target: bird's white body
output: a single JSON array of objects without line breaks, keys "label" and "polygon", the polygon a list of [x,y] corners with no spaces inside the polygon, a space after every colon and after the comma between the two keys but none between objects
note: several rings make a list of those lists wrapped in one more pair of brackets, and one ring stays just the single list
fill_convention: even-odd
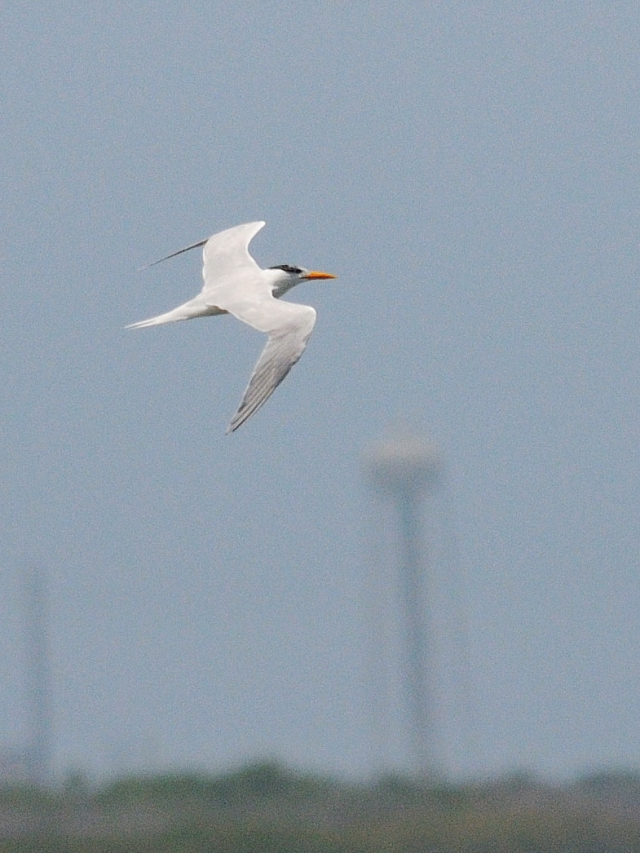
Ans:
[{"label": "bird's white body", "polygon": [[197,296],[170,311],[131,325],[126,328],[142,328],[182,320],[228,313],[268,335],[268,341],[256,365],[240,405],[229,426],[228,432],[234,431],[265,402],[303,353],[316,321],[316,311],[310,306],[278,301],[281,296],[293,287],[305,280],[334,278],[333,275],[285,266],[262,270],[248,253],[248,246],[251,240],[264,226],[265,222],[252,222],[229,229],[167,257],[203,245],[203,270],[204,286]]}]

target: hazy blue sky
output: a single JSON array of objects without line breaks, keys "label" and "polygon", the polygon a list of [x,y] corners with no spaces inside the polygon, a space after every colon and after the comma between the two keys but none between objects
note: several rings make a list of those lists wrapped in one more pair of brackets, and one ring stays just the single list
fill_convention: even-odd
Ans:
[{"label": "hazy blue sky", "polygon": [[[50,580],[57,768],[109,773],[138,767],[197,766],[217,770],[267,754],[306,768],[358,775],[383,764],[406,765],[399,711],[391,695],[382,728],[372,725],[372,634],[366,576],[378,511],[361,472],[360,453],[398,417],[436,440],[446,460],[446,485],[433,502],[432,541],[442,763],[456,777],[525,768],[556,777],[601,767],[640,767],[639,380],[640,11],[636,2],[272,2],[54,2],[0,6],[2,365],[0,555],[0,745],[24,739],[20,574],[25,563],[43,566]],[[268,222],[251,247],[261,265],[292,263],[336,272],[337,281],[300,286],[291,297],[316,306],[319,319],[307,353],[264,408],[232,437],[224,434],[263,342],[257,333],[226,317],[127,333],[122,326],[175,306],[199,289],[200,261],[195,252],[140,274],[135,268],[218,230],[261,217]],[[469,643],[455,640],[466,621]]]}]

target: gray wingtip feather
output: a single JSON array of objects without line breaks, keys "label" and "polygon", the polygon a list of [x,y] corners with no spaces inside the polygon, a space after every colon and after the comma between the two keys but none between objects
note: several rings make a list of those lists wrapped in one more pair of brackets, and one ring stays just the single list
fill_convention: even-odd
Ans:
[{"label": "gray wingtip feather", "polygon": [[145,265],[137,269],[137,273],[143,271],[153,266],[175,257],[192,249],[204,246],[210,238],[208,238],[190,245],[160,259]]}]

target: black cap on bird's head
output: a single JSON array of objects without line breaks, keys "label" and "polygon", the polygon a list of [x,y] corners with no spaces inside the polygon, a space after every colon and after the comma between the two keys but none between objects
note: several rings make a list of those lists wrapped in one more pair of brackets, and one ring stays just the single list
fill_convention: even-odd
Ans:
[{"label": "black cap on bird's head", "polygon": [[301,268],[286,264],[278,265],[269,267],[269,269],[279,269],[287,273],[292,274],[300,275],[305,271]]},{"label": "black cap on bird's head", "polygon": [[306,279],[310,280],[315,279],[333,279],[337,277],[335,275],[319,271],[310,271],[303,268],[285,264],[269,267],[269,269],[279,269],[288,274],[298,276],[302,279]]}]

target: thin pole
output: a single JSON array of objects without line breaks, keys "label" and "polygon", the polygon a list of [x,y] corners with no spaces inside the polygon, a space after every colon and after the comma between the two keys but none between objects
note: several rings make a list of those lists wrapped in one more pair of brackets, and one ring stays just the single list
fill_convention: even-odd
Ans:
[{"label": "thin pole", "polygon": [[417,490],[409,487],[398,494],[398,506],[400,518],[401,550],[400,578],[405,620],[405,651],[407,664],[405,684],[415,759],[420,774],[426,778],[435,777],[434,757],[432,751],[431,711],[427,680],[427,641],[425,627],[422,552],[419,535],[419,511],[420,495]]},{"label": "thin pole", "polygon": [[52,729],[50,706],[50,685],[47,636],[47,596],[43,573],[37,567],[27,571],[25,579],[25,628],[27,667],[27,683],[26,687],[27,717],[29,724],[27,751],[27,772],[29,781],[35,785],[43,787],[49,784],[50,780]]}]

